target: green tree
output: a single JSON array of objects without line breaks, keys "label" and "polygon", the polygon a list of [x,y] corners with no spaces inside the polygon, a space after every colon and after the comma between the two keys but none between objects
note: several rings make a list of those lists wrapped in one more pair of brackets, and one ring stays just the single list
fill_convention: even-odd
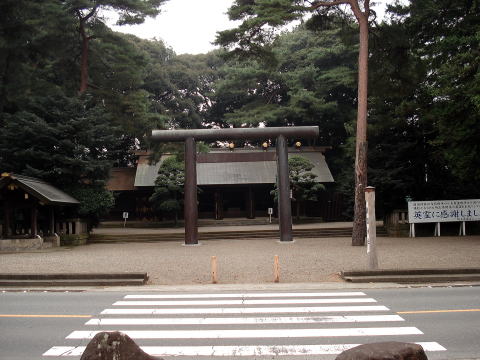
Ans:
[{"label": "green tree", "polygon": [[288,160],[289,170],[289,175],[293,198],[296,204],[296,215],[298,220],[300,217],[300,209],[301,203],[308,200],[313,201],[318,200],[318,193],[326,188],[321,184],[316,181],[317,175],[311,172],[313,165],[310,161],[300,156],[293,156]]},{"label": "green tree", "polygon": [[[123,133],[124,149],[123,159],[129,159],[128,154],[138,147],[146,147],[146,136],[155,128],[163,128],[165,122],[168,118],[164,106],[155,101],[153,95],[145,85],[153,59],[141,47],[137,46],[137,42],[143,41],[134,36],[115,33],[110,31],[100,40],[92,43],[90,60],[91,90],[89,91],[99,104],[105,107],[107,112],[111,115],[112,125],[121,129]],[[162,42],[155,42],[154,46],[162,47]]]},{"label": "green tree", "polygon": [[364,245],[366,233],[365,217],[366,213],[364,189],[367,183],[367,109],[368,63],[369,18],[371,14],[369,0],[337,0],[315,1],[293,0],[236,0],[229,11],[230,20],[243,20],[242,24],[237,28],[220,32],[216,40],[218,44],[231,48],[235,54],[260,56],[265,59],[272,60],[270,49],[272,40],[275,34],[275,29],[302,18],[306,13],[313,14],[313,18],[322,16],[330,9],[334,9],[341,5],[345,5],[350,8],[358,23],[359,31],[358,80],[356,136],[355,177],[355,193],[354,224],[352,236],[352,245]]},{"label": "green tree", "polygon": [[208,119],[220,125],[249,126],[257,126],[261,123],[267,126],[318,125],[320,130],[318,142],[323,145],[330,145],[334,149],[331,157],[335,162],[341,155],[341,146],[345,141],[347,124],[351,123],[356,108],[355,89],[356,50],[346,42],[351,40],[351,34],[343,31],[338,21],[333,21],[322,29],[315,31],[316,36],[312,36],[312,32],[301,25],[289,33],[282,34],[272,45],[272,52],[277,60],[275,66],[267,67],[253,59],[242,61],[229,61],[219,69],[220,78],[215,84],[213,100]]},{"label": "green tree", "polygon": [[411,41],[403,22],[393,18],[389,23],[384,23],[376,28],[371,48],[370,66],[371,70],[369,82],[371,89],[369,99],[369,177],[376,188],[377,214],[405,207],[405,196],[417,197],[417,192],[426,194],[430,192],[425,183],[425,167],[432,168],[431,147],[427,144],[433,133],[431,127],[416,118],[418,102],[422,97],[419,87],[426,73],[426,68],[411,49]]},{"label": "green tree", "polygon": [[[480,180],[480,146],[478,140],[480,137],[480,22],[478,14],[480,13],[480,2],[475,0],[469,1],[458,0],[454,1],[414,1],[404,10],[409,15],[405,22],[408,31],[412,39],[412,44],[417,54],[422,60],[428,70],[421,87],[428,102],[424,103],[419,116],[432,123],[438,130],[438,135],[431,143],[437,155],[443,157],[447,166],[457,178],[471,182]],[[434,17],[437,21],[428,21]]]},{"label": "green tree", "polygon": [[107,180],[114,155],[111,150],[117,143],[116,134],[109,125],[108,116],[102,107],[90,104],[88,101],[60,96],[37,98],[25,109],[14,114],[3,114],[2,118],[3,126],[0,135],[0,159],[4,170],[20,173],[29,176],[39,177],[63,188],[85,183],[98,183]]},{"label": "green tree", "polygon": [[80,202],[79,208],[77,209],[78,215],[88,220],[88,225],[89,229],[97,226],[103,216],[107,215],[110,210],[114,205],[115,201],[114,196],[110,191],[106,190],[104,186],[96,185],[83,184],[70,190],[69,193]]},{"label": "green tree", "polygon": [[1,117],[3,126],[0,135],[0,162],[2,171],[9,171],[40,178],[57,186],[76,197],[81,203],[78,213],[88,218],[91,226],[97,224],[100,217],[113,206],[112,195],[104,189],[115,154],[115,148],[118,142],[116,130],[109,126],[109,118],[102,107],[93,104],[87,100],[62,96],[36,97],[24,109],[13,114],[3,113]]},{"label": "green tree", "polygon": [[[296,213],[297,219],[300,219],[300,212],[301,204],[306,201],[317,201],[319,192],[325,189],[324,185],[316,181],[317,175],[311,172],[314,166],[308,159],[300,156],[293,156],[288,159],[290,185],[293,199],[296,205]],[[275,187],[271,193],[274,197],[275,202],[278,200],[278,191],[275,183]]]},{"label": "green tree", "polygon": [[79,93],[82,94],[87,90],[89,78],[88,71],[88,67],[89,45],[91,40],[101,35],[104,31],[106,26],[100,12],[103,10],[113,10],[120,14],[116,25],[135,24],[142,24],[147,16],[157,16],[160,12],[159,7],[168,0],[63,0],[64,5],[68,11],[77,17],[80,37],[81,41],[80,82]]},{"label": "green tree", "polygon": [[21,109],[29,102],[31,98],[41,94],[41,96],[68,93],[74,83],[71,76],[75,68],[74,60],[72,56],[75,52],[72,46],[74,30],[73,23],[74,19],[66,14],[60,3],[55,0],[36,1],[16,0],[6,0],[0,2],[0,113],[5,112],[12,113]]},{"label": "green tree", "polygon": [[[391,6],[392,15],[391,21],[376,28],[372,46],[370,82],[369,141],[369,175],[376,188],[379,212],[405,207],[405,197],[410,196],[417,200],[455,199],[477,197],[480,193],[475,181],[478,177],[478,109],[475,105],[475,97],[478,92],[478,41],[475,37],[479,23],[476,15],[478,4],[459,1],[447,2],[424,2],[412,1],[410,6]],[[432,23],[429,18],[440,18]]]},{"label": "green tree", "polygon": [[185,179],[184,167],[184,163],[174,156],[165,159],[159,169],[158,175],[155,184],[154,192],[150,198],[150,202],[152,203],[154,209],[163,213],[172,214],[174,215],[175,226],[177,225],[179,212],[183,205],[183,195]]}]

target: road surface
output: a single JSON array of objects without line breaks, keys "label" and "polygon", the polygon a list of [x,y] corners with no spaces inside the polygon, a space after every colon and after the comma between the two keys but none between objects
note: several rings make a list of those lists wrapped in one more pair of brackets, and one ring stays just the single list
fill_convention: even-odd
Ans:
[{"label": "road surface", "polygon": [[97,331],[124,331],[148,352],[156,356],[179,359],[227,359],[235,357],[245,359],[266,359],[279,354],[282,359],[334,359],[339,352],[357,344],[384,341],[400,341],[420,343],[427,351],[428,359],[475,359],[480,357],[480,287],[426,288],[422,287],[375,290],[337,290],[247,291],[209,292],[144,292],[141,288],[133,292],[0,292],[0,358],[10,360],[23,359],[79,359],[84,348]]}]

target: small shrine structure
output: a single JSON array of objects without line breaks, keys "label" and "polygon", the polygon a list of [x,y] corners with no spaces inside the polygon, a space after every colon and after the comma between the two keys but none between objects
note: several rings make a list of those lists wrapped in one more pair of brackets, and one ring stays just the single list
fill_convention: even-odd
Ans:
[{"label": "small shrine structure", "polygon": [[79,201],[52,185],[39,179],[10,173],[2,173],[0,177],[0,226],[0,250],[10,250],[35,249],[40,248],[44,245],[44,241],[51,242],[51,246],[59,246],[60,242],[57,234],[62,233],[73,234],[83,232],[81,221],[60,221],[56,218],[62,207],[78,205]]}]

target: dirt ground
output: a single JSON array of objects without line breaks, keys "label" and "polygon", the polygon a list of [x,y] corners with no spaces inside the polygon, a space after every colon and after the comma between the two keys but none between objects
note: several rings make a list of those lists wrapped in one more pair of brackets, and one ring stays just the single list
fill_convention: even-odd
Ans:
[{"label": "dirt ground", "polygon": [[[24,253],[0,253],[0,273],[121,272],[147,272],[150,278],[149,283],[155,285],[205,284],[211,282],[211,257],[216,255],[218,266],[218,282],[224,284],[269,283],[273,282],[273,272],[274,256],[279,255],[280,271],[280,281],[286,283],[339,281],[338,273],[343,270],[366,269],[368,264],[367,260],[366,247],[351,247],[351,238],[298,238],[292,243],[281,243],[276,239],[246,240],[206,240],[195,246],[186,246],[179,242],[92,244],[78,247],[49,249]],[[479,267],[480,263],[480,236],[460,237],[394,238],[377,238],[377,245],[379,267],[385,269]]]}]

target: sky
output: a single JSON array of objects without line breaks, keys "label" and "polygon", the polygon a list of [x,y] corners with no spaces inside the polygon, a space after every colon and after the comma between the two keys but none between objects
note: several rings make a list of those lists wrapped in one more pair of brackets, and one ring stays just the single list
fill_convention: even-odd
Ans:
[{"label": "sky", "polygon": [[[215,40],[216,32],[235,27],[235,23],[230,21],[226,13],[233,0],[169,0],[166,4],[161,7],[162,13],[155,18],[148,18],[142,25],[124,26],[110,26],[116,31],[133,34],[141,38],[148,39],[158,38],[162,40],[178,54],[182,54],[186,53],[193,54],[207,53],[215,48],[211,43]],[[372,8],[377,11],[379,20],[383,17],[384,10],[386,3],[394,2],[391,0],[379,0],[377,5]],[[112,23],[115,21],[110,14]]]}]

